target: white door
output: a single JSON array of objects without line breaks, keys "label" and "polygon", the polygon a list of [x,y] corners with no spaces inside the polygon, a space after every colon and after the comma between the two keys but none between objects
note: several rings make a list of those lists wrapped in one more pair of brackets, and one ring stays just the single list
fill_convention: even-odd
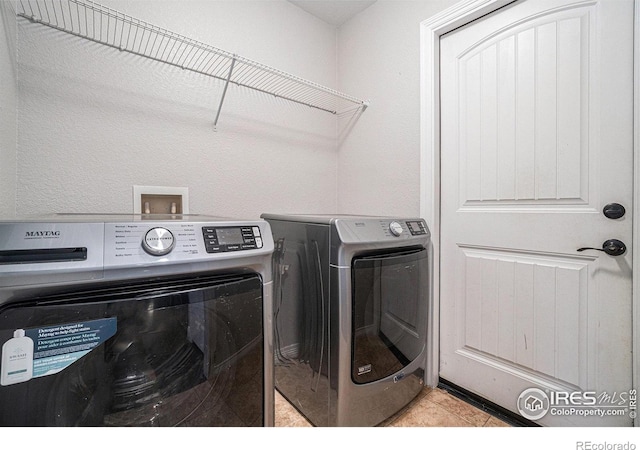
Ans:
[{"label": "white door", "polygon": [[[441,38],[441,338],[440,377],[542,425],[632,425],[631,378],[631,238],[632,234],[633,0],[520,0]],[[583,247],[601,247],[610,238],[627,243],[626,253],[616,257],[597,250],[576,251]],[[620,219],[604,217],[603,206],[615,202],[627,209]]]}]

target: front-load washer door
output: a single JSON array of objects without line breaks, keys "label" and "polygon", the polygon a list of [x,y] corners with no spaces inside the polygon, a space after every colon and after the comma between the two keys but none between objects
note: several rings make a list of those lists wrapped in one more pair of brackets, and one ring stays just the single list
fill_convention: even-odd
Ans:
[{"label": "front-load washer door", "polygon": [[2,347],[2,383],[0,387],[0,426],[263,426],[264,377],[262,281],[259,275],[221,275],[203,274],[186,278],[145,280],[121,285],[113,285],[35,298],[0,308],[0,343]]},{"label": "front-load washer door", "polygon": [[427,250],[420,248],[356,257],[352,261],[352,333],[351,372],[353,383],[360,384],[374,382],[399,372],[421,354],[426,344],[426,332],[428,292]]}]

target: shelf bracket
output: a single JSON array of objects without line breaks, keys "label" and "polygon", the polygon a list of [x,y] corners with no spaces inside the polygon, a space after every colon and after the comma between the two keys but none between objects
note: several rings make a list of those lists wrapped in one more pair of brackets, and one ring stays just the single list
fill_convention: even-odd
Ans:
[{"label": "shelf bracket", "polygon": [[236,61],[235,54],[233,58],[232,58],[228,74],[226,78],[225,83],[221,97],[219,105],[214,122],[214,131],[217,131],[217,125],[223,104],[226,94],[227,90],[232,74]]}]

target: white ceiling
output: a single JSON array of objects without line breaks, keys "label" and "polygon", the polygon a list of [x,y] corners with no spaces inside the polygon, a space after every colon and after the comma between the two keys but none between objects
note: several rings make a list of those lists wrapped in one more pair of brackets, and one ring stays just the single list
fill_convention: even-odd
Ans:
[{"label": "white ceiling", "polygon": [[313,15],[328,23],[337,27],[341,25],[349,19],[373,4],[377,0],[287,0],[291,3],[303,9]]}]

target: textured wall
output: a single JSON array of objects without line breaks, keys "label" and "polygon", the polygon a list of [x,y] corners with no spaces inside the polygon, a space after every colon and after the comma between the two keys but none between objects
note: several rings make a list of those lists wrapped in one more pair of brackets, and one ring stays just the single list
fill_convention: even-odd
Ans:
[{"label": "textured wall", "polygon": [[[212,126],[223,86],[221,82],[85,41],[23,20],[18,25],[18,73],[19,104],[17,214],[60,212],[132,212],[132,185],[151,185],[189,187],[190,213],[253,218],[264,212],[316,211],[333,213],[337,208],[337,152],[335,116],[232,86],[228,91],[216,133]],[[104,0],[104,4],[143,20],[333,88],[336,84],[336,30],[286,1],[203,1],[140,2]]]},{"label": "textured wall", "polygon": [[[360,116],[342,115],[338,121],[328,114],[230,86],[217,132],[211,131],[222,87],[220,82],[82,41],[40,26],[20,22],[18,43],[19,107],[17,211],[22,214],[62,211],[87,212],[128,212],[132,210],[132,185],[188,186],[191,212],[233,216],[256,217],[262,212],[335,212],[389,215],[417,215],[419,211],[419,162],[420,22],[454,4],[456,0],[420,1],[380,0],[341,27],[336,40],[336,30],[286,1],[126,1],[102,0],[104,4],[163,27],[359,97],[371,100],[371,107]],[[2,150],[2,170],[12,163]]]},{"label": "textured wall", "polygon": [[338,180],[339,212],[379,215],[419,215],[420,107],[420,23],[457,2],[453,0],[405,1],[379,0],[340,28],[339,32],[338,73],[339,89],[353,95],[370,99],[372,105],[360,117],[342,116],[339,122],[339,136],[340,142]]},{"label": "textured wall", "polygon": [[1,1],[0,6],[0,217],[14,217],[16,208],[16,112],[17,92],[15,71],[16,26],[14,13],[9,2]]}]

